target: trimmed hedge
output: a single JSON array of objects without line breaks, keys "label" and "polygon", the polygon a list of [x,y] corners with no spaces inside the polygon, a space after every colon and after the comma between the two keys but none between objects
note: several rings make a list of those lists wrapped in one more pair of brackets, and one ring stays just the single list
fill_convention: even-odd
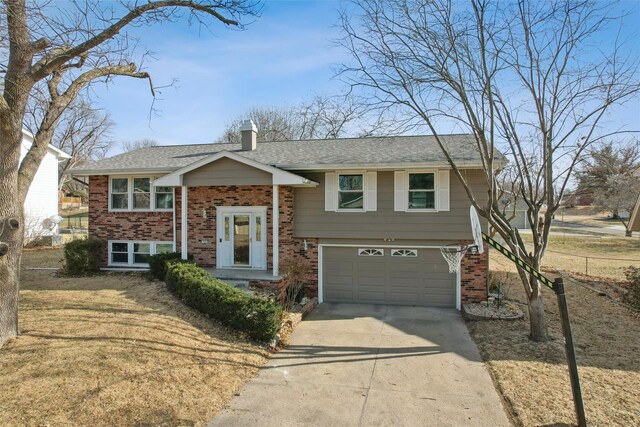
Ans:
[{"label": "trimmed hedge", "polygon": [[181,259],[181,253],[177,252],[171,253],[164,253],[153,255],[148,257],[149,269],[150,274],[156,279],[164,281],[166,276],[166,264],[171,261],[182,262],[191,262],[193,256],[189,255],[189,261],[185,261]]},{"label": "trimmed hedge", "polygon": [[183,300],[188,305],[232,328],[244,332],[250,337],[258,341],[267,342],[273,340],[279,330],[282,307],[279,303],[262,298],[249,295],[219,280],[215,279],[202,268],[190,263],[171,261],[166,264],[167,273],[165,279],[168,289]]},{"label": "trimmed hedge", "polygon": [[64,255],[65,263],[64,270],[66,274],[73,276],[79,276],[99,272],[102,264],[103,243],[100,239],[89,238],[72,241],[64,245]]}]

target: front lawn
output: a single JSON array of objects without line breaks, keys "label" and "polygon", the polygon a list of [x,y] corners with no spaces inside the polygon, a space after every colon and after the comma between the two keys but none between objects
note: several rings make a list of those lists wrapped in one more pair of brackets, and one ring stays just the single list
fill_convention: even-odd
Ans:
[{"label": "front lawn", "polygon": [[[549,236],[549,245],[543,261],[543,267],[561,269],[570,272],[620,280],[624,279],[624,269],[632,265],[636,267],[640,266],[640,238],[580,236],[553,234]],[[509,261],[504,258],[496,257],[496,262],[508,268]],[[524,242],[531,242],[531,235],[523,234]]]},{"label": "front lawn", "polygon": [[[640,425],[640,318],[637,313],[570,281],[566,281],[566,290],[588,422],[592,425]],[[468,323],[469,329],[485,361],[517,424],[525,426],[576,424],[556,298],[552,291],[546,290],[544,294],[547,317],[553,341],[541,344],[528,340],[528,316],[518,321],[489,321]],[[509,276],[513,282],[508,297],[520,302],[526,314],[525,296],[522,286],[514,276]],[[492,269],[502,270],[501,274],[512,275],[495,251],[491,251]]]},{"label": "front lawn", "polygon": [[84,278],[57,278],[52,276],[53,271],[28,269],[32,267],[57,267],[62,250],[26,251],[23,261],[20,321],[22,336],[0,348],[0,425],[205,425],[266,362],[268,354],[262,347],[239,338],[181,303],[167,291],[163,283],[151,283],[142,276],[115,274]]}]

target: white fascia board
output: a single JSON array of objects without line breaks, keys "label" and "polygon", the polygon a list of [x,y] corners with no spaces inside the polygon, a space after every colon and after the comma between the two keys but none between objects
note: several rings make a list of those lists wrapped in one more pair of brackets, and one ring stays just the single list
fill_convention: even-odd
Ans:
[{"label": "white fascia board", "polygon": [[[48,148],[58,159],[68,159],[72,157],[65,152],[52,145],[49,145]],[[33,144],[35,138],[33,134],[27,130],[22,128],[23,139],[27,141],[30,145]]]},{"label": "white fascia board", "polygon": [[76,170],[72,169],[64,172],[65,175],[80,176],[105,175],[122,175],[126,176],[139,175],[151,175],[155,174],[162,175],[169,173],[176,169],[162,169],[154,168],[144,169],[88,169]]},{"label": "white fascia board", "polygon": [[182,178],[185,174],[205,165],[216,161],[222,158],[227,158],[249,166],[266,172],[272,174],[273,185],[310,186],[317,186],[317,183],[287,171],[255,161],[234,153],[227,151],[222,151],[174,171],[162,177],[155,180],[153,186],[178,186],[182,185]]},{"label": "white fascia board", "polygon": [[49,145],[48,148],[58,159],[70,159],[71,157],[70,155],[63,151],[52,145]]}]

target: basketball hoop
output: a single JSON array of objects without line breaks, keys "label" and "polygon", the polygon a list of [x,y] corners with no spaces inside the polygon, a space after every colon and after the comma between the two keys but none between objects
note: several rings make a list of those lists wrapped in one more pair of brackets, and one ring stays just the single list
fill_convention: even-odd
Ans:
[{"label": "basketball hoop", "polygon": [[441,253],[447,262],[449,267],[449,273],[457,273],[462,259],[467,251],[468,247],[467,245],[460,245],[455,243],[442,246],[440,249]]}]

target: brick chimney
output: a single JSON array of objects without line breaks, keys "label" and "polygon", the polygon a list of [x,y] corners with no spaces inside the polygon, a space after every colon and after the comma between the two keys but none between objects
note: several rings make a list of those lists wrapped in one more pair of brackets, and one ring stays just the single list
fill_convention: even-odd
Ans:
[{"label": "brick chimney", "polygon": [[256,149],[257,145],[257,128],[252,120],[245,120],[242,124],[240,128],[241,136],[242,151],[252,151]]}]

